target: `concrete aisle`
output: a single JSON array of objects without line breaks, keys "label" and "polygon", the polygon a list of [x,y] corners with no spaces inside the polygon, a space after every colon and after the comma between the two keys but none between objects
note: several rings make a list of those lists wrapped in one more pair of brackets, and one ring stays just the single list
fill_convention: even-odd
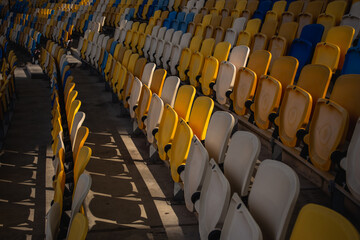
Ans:
[{"label": "concrete aisle", "polygon": [[[26,78],[16,79],[16,83],[18,98],[15,102],[15,109],[0,158],[0,239],[44,239],[45,215],[49,204],[49,197],[46,199],[46,193],[52,197],[51,187],[45,184],[46,170],[46,162],[52,161],[48,149],[50,141],[50,103],[49,90],[47,81],[39,79]],[[22,54],[19,52],[17,54],[20,64]]]},{"label": "concrete aisle", "polygon": [[75,68],[72,72],[75,84],[75,88],[79,93],[77,98],[83,102],[79,110],[86,113],[86,118],[83,125],[89,127],[90,133],[86,143],[93,151],[91,159],[86,169],[91,174],[93,183],[85,205],[87,215],[89,219],[89,228],[88,239],[199,239],[197,219],[192,213],[188,212],[183,204],[171,204],[172,196],[172,183],[168,168],[163,164],[146,164],[148,156],[146,138],[142,135],[132,137],[131,133],[132,125],[128,115],[120,116],[120,103],[112,103],[111,94],[104,90],[104,83],[100,81],[98,75],[91,74],[89,69]]}]

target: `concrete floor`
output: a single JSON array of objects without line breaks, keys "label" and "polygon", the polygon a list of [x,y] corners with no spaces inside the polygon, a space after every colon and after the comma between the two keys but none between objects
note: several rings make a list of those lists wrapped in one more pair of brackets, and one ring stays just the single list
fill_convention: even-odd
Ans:
[{"label": "concrete floor", "polygon": [[[86,169],[92,177],[92,186],[85,203],[85,208],[89,221],[89,230],[87,239],[199,239],[198,226],[195,215],[187,211],[184,204],[172,200],[172,192],[173,186],[168,168],[161,162],[149,162],[148,157],[148,148],[145,136],[132,134],[132,126],[129,115],[120,114],[120,104],[112,102],[111,93],[104,90],[104,84],[97,74],[91,72],[87,67],[72,68],[76,89],[79,93],[77,98],[82,102],[80,110],[87,114],[83,125],[89,127],[90,133],[86,143],[92,150],[92,157]],[[16,102],[15,111],[0,159],[0,239],[44,239],[45,216],[53,196],[51,184],[52,172],[50,142],[50,103],[48,83],[41,79],[26,78],[17,81],[18,98]],[[301,191],[289,229],[289,233],[301,207],[310,202],[330,206],[329,197],[308,181],[300,177]],[[266,158],[260,155],[260,160]]]}]

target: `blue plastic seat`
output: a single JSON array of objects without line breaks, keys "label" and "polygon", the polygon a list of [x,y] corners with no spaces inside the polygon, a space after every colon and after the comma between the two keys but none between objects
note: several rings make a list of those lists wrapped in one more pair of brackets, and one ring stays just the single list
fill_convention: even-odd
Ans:
[{"label": "blue plastic seat", "polygon": [[299,62],[299,66],[296,75],[296,79],[298,78],[300,73],[302,69],[306,64],[310,63],[313,54],[313,50],[311,42],[307,41],[308,40],[295,39],[292,44],[289,52],[289,56],[291,56],[297,58]]},{"label": "blue plastic seat", "polygon": [[111,45],[110,51],[110,55],[111,53],[113,56],[115,49],[115,48],[118,43],[117,41],[113,41]]},{"label": "blue plastic seat", "polygon": [[167,29],[169,29],[172,21],[175,20],[177,13],[176,11],[173,11],[169,13],[168,18],[165,19],[163,23],[163,27],[167,27]]},{"label": "blue plastic seat", "polygon": [[300,39],[309,41],[312,45],[313,49],[316,47],[317,43],[321,41],[324,30],[324,26],[320,24],[310,24],[305,26],[304,26],[301,32]]},{"label": "blue plastic seat", "polygon": [[134,8],[130,8],[130,9],[128,13],[125,17],[126,20],[129,21],[133,18],[135,10]]},{"label": "blue plastic seat", "polygon": [[184,32],[185,33],[187,32],[187,28],[189,23],[193,21],[195,14],[196,13],[191,12],[187,14],[183,22],[182,20],[179,25],[178,30],[180,30]]},{"label": "blue plastic seat", "polygon": [[176,19],[175,19],[171,22],[170,27],[171,28],[175,29],[176,32],[180,26],[180,22],[184,21],[184,20],[186,13],[184,12],[179,12],[177,15]]},{"label": "blue plastic seat", "polygon": [[360,48],[358,47],[351,47],[347,52],[341,74],[360,74]]},{"label": "blue plastic seat", "polygon": [[258,18],[262,20],[260,21],[263,21],[267,12],[268,11],[272,9],[273,3],[272,1],[266,0],[260,2],[258,8],[254,13],[252,17],[253,18]]}]

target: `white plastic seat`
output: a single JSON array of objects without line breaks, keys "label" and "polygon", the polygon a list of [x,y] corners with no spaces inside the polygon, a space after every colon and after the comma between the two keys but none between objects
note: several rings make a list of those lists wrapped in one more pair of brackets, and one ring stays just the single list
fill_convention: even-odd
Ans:
[{"label": "white plastic seat", "polygon": [[250,213],[258,224],[264,236],[270,239],[285,239],[286,231],[297,199],[299,194],[300,183],[297,175],[292,168],[281,162],[273,160],[264,160],[260,165],[257,171],[253,185],[249,195],[248,204]]},{"label": "white plastic seat", "polygon": [[347,166],[345,167],[346,173],[346,182],[348,187],[350,191],[356,199],[360,201],[360,177],[359,173],[360,169],[359,159],[360,149],[360,118],[359,118],[352,136],[350,144],[348,149],[346,158],[344,158],[341,162],[341,166]]},{"label": "white plastic seat", "polygon": [[241,197],[249,195],[248,194],[250,182],[255,166],[257,160],[261,149],[261,144],[258,138],[253,133],[244,131],[237,131],[231,138],[228,150],[227,150],[224,162],[224,173],[229,182],[231,186],[232,192],[237,192]]},{"label": "white plastic seat", "polygon": [[170,76],[166,78],[164,83],[163,88],[161,95],[161,99],[163,100],[164,104],[168,104],[172,107],[174,106],[175,98],[176,98],[176,94],[180,84],[180,78],[176,76]]},{"label": "white plastic seat", "polygon": [[[340,25],[345,25],[353,27],[355,31],[353,40],[354,39],[355,40],[359,34],[360,30],[360,17],[348,14],[349,15],[344,15],[342,18]],[[360,9],[359,10],[360,12]]]},{"label": "white plastic seat", "polygon": [[57,234],[59,229],[61,216],[60,207],[59,203],[55,202],[54,202],[46,216],[47,222],[46,220],[45,235],[45,239],[48,240],[52,240],[57,239]]},{"label": "white plastic seat", "polygon": [[[168,29],[165,34],[165,35],[163,39],[158,39],[156,49],[154,54],[153,57],[154,58],[157,65],[160,66],[161,64],[160,57],[162,56],[164,49],[165,43],[170,41],[174,33],[174,29]],[[151,56],[150,57],[151,59]]]},{"label": "white plastic seat", "polygon": [[[200,192],[203,185],[204,180],[206,171],[209,164],[209,157],[208,153],[206,149],[197,137],[194,134],[192,141],[184,170],[178,169],[178,173],[180,170],[180,177],[184,183],[184,195],[185,203],[187,208],[190,212],[194,212],[195,208],[193,203],[191,199],[195,192]],[[184,168],[181,165],[180,168]]]},{"label": "white plastic seat", "polygon": [[236,73],[236,67],[232,63],[228,61],[225,61],[220,63],[219,69],[217,77],[215,84],[213,88],[216,94],[216,100],[219,104],[223,105],[226,104],[227,99],[226,94],[226,92],[230,89],[232,89],[235,81]]},{"label": "white plastic seat", "polygon": [[250,48],[249,47],[244,45],[240,45],[233,48],[230,54],[229,58],[229,62],[230,62],[235,66],[236,70],[236,72],[242,67],[246,67],[246,66],[250,52]]},{"label": "white plastic seat", "polygon": [[182,31],[175,31],[173,35],[171,41],[166,41],[164,45],[162,54],[159,59],[160,60],[158,65],[161,65],[167,68],[164,69],[166,70],[168,69],[168,65],[166,63],[167,60],[169,60],[173,46],[173,45],[178,44],[179,44],[182,34],[183,34]]},{"label": "white plastic seat", "polygon": [[82,125],[83,121],[84,122],[86,114],[84,112],[80,111],[78,111],[75,115],[73,122],[73,126],[71,131],[70,138],[72,145],[72,150],[74,150],[74,147],[77,134],[78,130]]},{"label": "white plastic seat", "polygon": [[164,107],[164,105],[163,101],[158,95],[154,93],[151,100],[147,117],[144,121],[144,125],[146,126],[146,133],[147,139],[149,143],[153,143],[154,141],[154,137],[152,133],[152,132],[155,128],[159,126],[163,111]]},{"label": "white plastic seat", "polygon": [[148,59],[150,59],[150,61],[155,62],[155,54],[157,46],[159,40],[164,38],[167,28],[165,27],[161,27],[156,37],[152,37],[151,40],[150,49],[148,53],[149,53]]},{"label": "white plastic seat", "polygon": [[178,64],[181,54],[182,49],[188,47],[191,40],[192,34],[190,33],[186,33],[182,35],[182,36],[179,44],[173,44],[171,51],[169,56],[164,56],[163,61],[163,66],[166,70],[166,68],[170,69],[172,75],[175,75],[176,73],[176,67],[175,69],[176,64]]},{"label": "white plastic seat", "polygon": [[149,59],[149,52],[151,44],[151,39],[152,39],[151,35],[147,35],[145,41],[143,49],[143,53],[145,58],[148,59]]},{"label": "white plastic seat", "polygon": [[209,233],[220,225],[221,226],[224,222],[230,199],[230,185],[223,173],[216,163],[213,159],[211,159],[206,173],[205,180],[202,190],[201,189],[199,212],[199,231],[201,239],[208,239]]},{"label": "white plastic seat", "polygon": [[260,229],[258,225],[254,219],[251,215],[243,202],[237,193],[234,193],[231,199],[223,227],[221,231],[220,240],[243,239],[262,240],[262,234]]},{"label": "white plastic seat", "polygon": [[[71,209],[70,220],[69,226],[71,225],[71,223],[75,215],[79,212],[84,200],[86,197],[90,189],[92,183],[92,179],[90,175],[85,173],[83,173],[79,178],[76,185],[75,191],[73,196]],[[71,227],[69,227],[68,231],[69,233],[70,228]]]},{"label": "white plastic seat", "polygon": [[231,45],[231,47],[234,47],[236,43],[236,42],[239,32],[244,30],[245,29],[246,21],[247,21],[245,17],[239,17],[241,18],[236,18],[233,23],[232,27],[226,30],[225,37],[224,41],[228,41]]},{"label": "white plastic seat", "polygon": [[210,119],[209,125],[207,131],[204,145],[208,152],[210,158],[215,160],[218,164],[223,163],[229,140],[232,131],[235,124],[235,120],[232,114],[224,111],[217,111],[213,113]]},{"label": "white plastic seat", "polygon": [[156,67],[156,64],[150,62],[145,65],[141,79],[141,82],[149,87],[151,86],[152,78],[154,72]]},{"label": "white plastic seat", "polygon": [[136,77],[135,77],[131,91],[130,97],[128,101],[129,105],[129,110],[131,118],[135,118],[135,112],[133,108],[137,105],[139,100],[142,86],[143,85],[141,81]]}]

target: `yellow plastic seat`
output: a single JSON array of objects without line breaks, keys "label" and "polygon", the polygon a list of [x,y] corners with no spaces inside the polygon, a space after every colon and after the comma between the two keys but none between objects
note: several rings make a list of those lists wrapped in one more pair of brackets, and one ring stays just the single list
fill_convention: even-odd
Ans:
[{"label": "yellow plastic seat", "polygon": [[315,49],[314,56],[313,54],[312,64],[320,64],[324,65],[328,67],[333,71],[331,72],[335,72],[338,66],[339,61],[340,57],[340,49],[337,45],[329,43],[323,42],[319,43],[318,43]]},{"label": "yellow plastic seat", "polygon": [[245,45],[249,47],[250,47],[253,41],[253,38],[256,33],[258,33],[261,25],[261,20],[259,19],[252,19],[247,22],[247,24],[245,30],[240,32],[238,37],[236,45]]},{"label": "yellow plastic seat", "polygon": [[79,151],[84,145],[89,134],[89,130],[87,127],[83,126],[82,125],[79,129],[75,138],[75,142],[74,142],[72,151],[73,153],[73,163],[76,164],[78,158],[79,152]]},{"label": "yellow plastic seat", "polygon": [[76,163],[74,165],[74,171],[73,169],[74,177],[74,189],[76,189],[77,182],[80,176],[84,171],[90,159],[92,152],[91,148],[87,147],[88,146],[84,146],[80,149]]},{"label": "yellow plastic seat", "polygon": [[192,54],[191,59],[189,65],[189,71],[186,73],[189,79],[191,85],[196,86],[194,87],[198,86],[198,81],[196,80],[202,69],[203,68],[204,60],[206,57],[211,56],[214,48],[215,43],[215,39],[211,38],[204,40],[201,47],[200,52],[196,52]]},{"label": "yellow plastic seat", "polygon": [[300,240],[304,239],[313,240],[333,240],[337,239],[350,240],[360,240],[359,234],[353,225],[344,217],[335,211],[320,205],[311,203],[304,206],[301,210],[298,216],[291,234],[290,240]]},{"label": "yellow plastic seat", "polygon": [[68,236],[67,237],[68,240],[85,240],[87,235],[88,229],[88,220],[86,216],[81,213],[76,213],[71,223],[71,224]]},{"label": "yellow plastic seat", "polygon": [[196,98],[193,105],[190,115],[189,120],[189,125],[193,131],[194,133],[201,141],[205,139],[207,130],[212,112],[214,107],[214,103],[212,99],[208,97],[204,96],[199,96],[201,97]]},{"label": "yellow plastic seat", "polygon": [[139,129],[143,129],[145,128],[143,118],[147,114],[149,110],[152,93],[150,89],[144,84],[143,83],[142,87],[139,100],[139,103],[135,110],[135,113],[138,126]]},{"label": "yellow plastic seat", "polygon": [[343,63],[344,63],[345,57],[347,51],[351,45],[355,31],[353,27],[348,26],[344,25],[345,26],[339,26],[331,28],[326,36],[325,42],[330,43],[337,45],[340,49],[340,57],[338,67],[338,69],[342,69]]},{"label": "yellow plastic seat", "polygon": [[81,101],[77,100],[75,100],[71,103],[69,113],[67,116],[67,119],[69,132],[71,132],[74,118],[75,118],[75,115],[78,111],[81,105]]},{"label": "yellow plastic seat", "polygon": [[222,42],[225,36],[225,33],[228,28],[231,28],[231,26],[233,22],[233,17],[231,16],[226,16],[228,17],[223,17],[221,21],[220,25],[215,28],[213,36],[214,36],[216,43]]},{"label": "yellow plastic seat", "polygon": [[70,105],[74,100],[75,102],[76,96],[77,98],[78,92],[76,90],[72,90],[69,95],[66,102],[65,108],[66,114],[69,114],[69,109]]},{"label": "yellow plastic seat", "polygon": [[156,93],[157,95],[161,96],[162,91],[164,83],[167,73],[168,72],[164,69],[158,69],[156,70],[155,70],[153,75],[150,87],[152,93]]},{"label": "yellow plastic seat", "polygon": [[360,86],[360,74],[347,74],[339,76],[335,82],[333,89],[330,96],[330,99],[346,109],[349,115],[349,126],[348,130],[347,139],[350,140],[355,128],[357,120],[360,116],[360,96],[359,92]]},{"label": "yellow plastic seat", "polygon": [[214,35],[213,37],[216,27],[218,27],[220,25],[222,18],[222,16],[218,15],[214,15],[211,20],[209,25],[205,26],[205,32],[204,30],[205,39],[210,38],[214,38]]},{"label": "yellow plastic seat", "polygon": [[62,212],[63,206],[63,197],[65,185],[65,180],[66,176],[65,175],[65,171],[63,170],[58,173],[55,187],[54,192],[54,196],[53,198],[54,202],[58,203],[60,208],[60,212]]},{"label": "yellow plastic seat", "polygon": [[329,171],[331,164],[331,155],[343,141],[345,136],[346,136],[349,118],[347,111],[338,104],[330,100],[320,98],[316,104],[314,113],[310,125],[309,133],[304,137],[304,141],[308,146],[310,160],[316,168],[325,171]]},{"label": "yellow plastic seat", "polygon": [[268,50],[270,51],[272,55],[271,64],[277,59],[281,56],[286,55],[288,49],[292,42],[295,38],[298,26],[298,22],[286,22],[288,23],[283,23],[280,27],[280,29],[278,35],[272,36],[271,40],[270,41]]},{"label": "yellow plastic seat", "polygon": [[260,32],[255,34],[254,36],[254,40],[251,50],[252,48],[252,51],[260,50],[264,50],[267,49],[268,43],[273,35],[275,34],[277,28],[278,22],[273,20],[268,20],[263,23],[262,27]]},{"label": "yellow plastic seat", "polygon": [[[341,20],[341,19],[345,13],[347,6],[347,2],[345,1],[337,0],[335,1],[329,2],[326,8],[325,13],[326,15],[330,15],[334,17],[335,23],[338,26]],[[320,14],[319,17],[322,15],[324,14]]]},{"label": "yellow plastic seat", "polygon": [[193,20],[193,21],[188,24],[187,32],[193,34],[194,34],[196,26],[199,22],[200,24],[203,18],[203,14],[201,13],[197,13],[199,14],[196,14]]},{"label": "yellow plastic seat", "polygon": [[278,109],[280,103],[282,90],[282,86],[280,82],[276,79],[268,75],[264,75],[259,78],[258,82],[258,86],[255,95],[254,102],[251,106],[251,111],[254,112],[254,119],[257,126],[262,129],[267,129],[269,126],[269,115],[272,113],[276,113]]},{"label": "yellow plastic seat", "polygon": [[266,17],[269,17],[267,16],[271,14],[275,16],[276,16],[276,20],[280,20],[280,18],[285,10],[287,3],[286,1],[283,0],[275,2],[272,8],[272,10],[271,10],[266,13]]},{"label": "yellow plastic seat", "polygon": [[165,160],[163,161],[167,160],[167,154],[166,156],[165,146],[170,143],[171,143],[174,137],[178,122],[178,116],[174,109],[169,106],[171,105],[166,104],[164,108],[163,114],[160,123],[158,130],[159,131],[155,133],[155,138],[157,142],[157,148],[160,159]]},{"label": "yellow plastic seat", "polygon": [[245,67],[239,69],[237,76],[235,80],[234,87],[231,94],[230,95],[230,100],[232,103],[232,107],[236,114],[240,116],[244,115],[246,112],[246,108],[245,104],[247,100],[252,100],[252,99],[254,95],[257,83],[257,80],[256,73],[250,69]]},{"label": "yellow plastic seat", "polygon": [[114,70],[110,84],[112,89],[114,93],[116,93],[116,89],[115,84],[116,86],[115,82],[116,84],[119,80],[120,75],[121,71],[121,65],[119,61],[116,61]]},{"label": "yellow plastic seat", "polygon": [[316,103],[319,98],[325,98],[331,78],[332,74],[331,70],[326,66],[317,64],[313,65],[311,64],[312,65],[307,65],[303,68],[301,72],[298,80],[297,85],[306,91],[311,95],[313,103],[314,107]]},{"label": "yellow plastic seat", "polygon": [[221,42],[216,45],[214,52],[214,55],[209,57],[205,59],[204,65],[201,76],[199,79],[200,84],[201,84],[202,93],[205,95],[210,95],[212,91],[211,90],[210,84],[215,83],[216,78],[218,74],[219,64],[219,63],[227,60],[230,50],[231,46],[230,43],[226,42]]},{"label": "yellow plastic seat", "polygon": [[317,19],[316,23],[324,26],[324,29],[322,37],[322,41],[325,41],[327,34],[329,30],[330,29],[335,26],[335,17],[332,15],[328,15],[330,14],[323,13],[322,15],[321,13]]},{"label": "yellow plastic seat", "polygon": [[189,48],[184,48],[181,53],[181,56],[179,61],[179,65],[176,67],[178,71],[180,79],[183,81],[187,80],[187,76],[185,73],[189,66],[192,54],[200,49],[202,41],[202,37],[200,36],[194,36],[191,41],[190,44]]},{"label": "yellow plastic seat", "polygon": [[146,58],[141,57],[143,58],[138,58],[138,60],[136,62],[134,70],[134,76],[139,78],[140,79],[142,77],[145,66],[147,62]]},{"label": "yellow plastic seat", "polygon": [[181,118],[178,124],[174,137],[174,138],[171,144],[171,148],[168,150],[167,155],[169,159],[170,163],[170,165],[171,175],[174,182],[180,182],[180,176],[177,170],[179,166],[185,163],[190,149],[191,141],[193,136],[193,132],[189,125],[182,119]]},{"label": "yellow plastic seat", "polygon": [[249,68],[255,72],[257,78],[258,76],[258,78],[262,75],[267,74],[267,73],[271,59],[271,53],[265,50],[263,50],[253,51],[249,58],[248,65],[247,63],[247,68]]},{"label": "yellow plastic seat", "polygon": [[241,16],[242,12],[246,9],[247,1],[245,0],[240,0],[239,2],[238,0],[234,9],[231,9],[231,16],[235,18],[237,18]]},{"label": "yellow plastic seat", "polygon": [[297,141],[297,137],[296,135],[299,129],[305,129],[309,121],[310,116],[311,112],[312,100],[311,95],[300,87],[292,85],[289,85],[285,90],[284,96],[280,107],[279,116],[275,120],[275,125],[278,126],[279,132],[279,136],[283,144],[289,147],[295,147]]},{"label": "yellow plastic seat", "polygon": [[242,13],[242,17],[246,17],[247,19],[251,19],[252,16],[257,9],[259,4],[259,1],[255,0],[251,1],[248,1],[247,4],[246,8]]},{"label": "yellow plastic seat", "polygon": [[289,22],[290,22],[294,21],[301,12],[304,6],[304,1],[294,1],[289,4],[289,9],[288,7],[287,11],[283,12],[282,17],[282,23]]},{"label": "yellow plastic seat", "polygon": [[193,86],[189,85],[184,85],[179,88],[175,101],[174,105],[174,109],[180,118],[184,119],[187,123],[189,119],[189,118],[196,92],[196,90]]}]

